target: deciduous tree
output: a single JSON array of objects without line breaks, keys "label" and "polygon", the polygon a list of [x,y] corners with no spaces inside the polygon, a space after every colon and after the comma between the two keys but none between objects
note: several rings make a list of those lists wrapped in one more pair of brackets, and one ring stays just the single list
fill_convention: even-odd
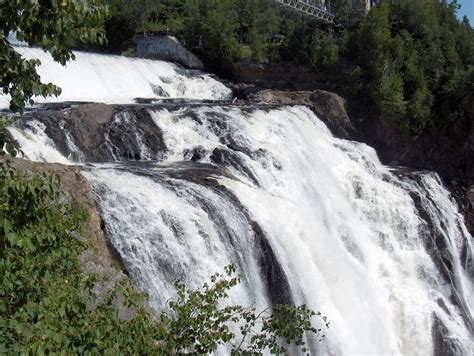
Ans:
[{"label": "deciduous tree", "polygon": [[98,0],[40,0],[36,1],[24,0],[1,0],[0,7],[0,86],[4,94],[9,94],[11,98],[10,107],[12,111],[23,111],[25,105],[33,103],[33,97],[39,95],[45,96],[52,95],[60,95],[61,89],[51,83],[42,83],[40,77],[37,73],[36,68],[41,62],[37,59],[25,59],[8,40],[8,36],[12,33],[16,36],[17,40],[33,46],[38,46],[50,54],[54,60],[64,65],[68,60],[75,59],[69,45],[76,41],[87,43],[101,43],[105,41],[104,31],[102,26],[107,13],[107,8],[99,4]]}]

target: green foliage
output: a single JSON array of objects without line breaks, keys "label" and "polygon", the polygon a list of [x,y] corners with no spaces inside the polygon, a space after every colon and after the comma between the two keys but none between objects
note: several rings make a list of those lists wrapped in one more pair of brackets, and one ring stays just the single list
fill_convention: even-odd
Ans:
[{"label": "green foliage", "polygon": [[351,13],[352,7],[352,1],[350,0],[332,0],[331,4],[337,15],[337,21],[342,24],[346,26],[348,26],[349,18]]},{"label": "green foliage", "polygon": [[[134,36],[136,31],[160,31],[169,29],[171,33],[183,40],[189,48],[201,55],[207,64],[217,69],[224,65],[240,59],[242,55],[242,46],[250,46],[254,57],[261,61],[280,60],[279,46],[272,43],[275,35],[289,35],[297,22],[307,22],[300,19],[294,19],[276,6],[260,0],[214,0],[210,1],[202,0],[104,0],[104,3],[111,5],[115,10],[113,15],[105,24],[109,45],[105,48],[113,52],[121,53],[134,45]],[[198,42],[201,37],[202,45]]]},{"label": "green foliage", "polygon": [[205,61],[214,66],[218,67],[222,64],[233,62],[241,58],[241,49],[236,34],[239,27],[236,10],[234,6],[233,0],[187,0],[185,6],[186,18],[184,34],[187,43],[198,45],[198,38],[202,38],[202,45],[199,49]]},{"label": "green foliage", "polygon": [[360,66],[358,66],[350,73],[349,78],[349,84],[350,82],[352,92],[356,95],[363,95],[363,94],[365,90],[365,83],[363,77],[363,72]]},{"label": "green foliage", "polygon": [[[360,24],[352,42],[357,54],[357,62],[363,73],[361,77],[367,78],[371,96],[383,118],[396,123],[402,128],[413,134],[419,134],[428,126],[442,126],[449,118],[456,117],[459,111],[453,103],[457,100],[461,102],[469,89],[468,79],[474,69],[474,32],[467,21],[459,22],[456,17],[456,3],[447,4],[438,0],[427,0],[419,1],[401,0],[392,4],[387,0],[383,0],[378,7],[372,9],[365,20]],[[467,121],[474,121],[472,114],[466,110],[462,119],[464,128]]]},{"label": "green foliage", "polygon": [[57,0],[43,1],[16,0],[12,1],[1,1],[0,9],[0,86],[4,94],[11,94],[10,109],[14,111],[23,111],[25,105],[33,103],[33,96],[60,95],[61,89],[52,84],[43,84],[35,69],[40,63],[38,59],[25,60],[6,39],[10,32],[15,32],[17,39],[40,47],[51,54],[54,60],[64,64],[75,57],[67,45],[77,40],[84,43],[103,43],[105,38],[102,27],[106,14],[106,9],[98,4],[97,0]]},{"label": "green foliage", "polygon": [[[258,312],[252,307],[225,305],[221,306],[223,301],[229,297],[229,290],[240,282],[239,278],[235,277],[236,267],[232,265],[226,267],[224,273],[212,275],[210,283],[205,283],[200,290],[190,290],[181,282],[176,282],[178,300],[169,302],[170,307],[173,312],[171,316],[162,313],[160,320],[162,326],[171,337],[165,336],[162,345],[166,345],[164,351],[172,353],[183,353],[187,352],[203,354],[213,352],[221,345],[231,344],[232,354],[260,354],[266,350],[276,354],[285,352],[285,345],[293,344],[301,347],[302,351],[306,351],[304,339],[306,333],[312,333],[318,336],[320,341],[324,338],[320,329],[316,329],[312,324],[312,319],[316,314],[304,306],[277,305],[273,308]],[[324,322],[326,327],[330,327],[324,316],[318,315]]]},{"label": "green foliage", "polygon": [[14,123],[14,119],[12,118],[0,116],[0,158],[6,155],[10,155],[11,156],[16,157],[19,152],[20,154],[20,149],[16,146],[8,134],[7,127]]},{"label": "green foliage", "polygon": [[[283,59],[294,61],[298,64],[315,68],[319,71],[335,70],[339,61],[339,42],[333,33],[318,30],[319,24],[304,17],[288,16],[288,12],[271,3],[259,0],[146,0],[103,0],[115,9],[114,14],[105,24],[109,44],[106,48],[113,52],[122,53],[134,45],[134,36],[136,31],[161,31],[166,29],[183,40],[188,47],[202,57],[206,64],[217,70],[228,64],[238,60],[251,48],[251,56],[261,62],[276,61]],[[336,4],[344,18],[348,18],[350,3],[346,0],[338,0]],[[285,40],[285,45],[281,46],[281,40]]]},{"label": "green foliage", "polygon": [[[54,337],[60,345],[63,341],[54,331],[63,329],[67,331],[66,314],[70,308],[76,308],[75,304],[69,304],[70,298],[75,296],[69,294],[69,289],[63,287],[76,286],[82,279],[82,274],[78,271],[77,253],[80,243],[69,235],[70,231],[78,229],[81,218],[80,213],[71,206],[61,206],[54,203],[59,194],[58,188],[59,180],[55,177],[28,177],[11,169],[8,164],[4,164],[0,177],[1,188],[0,214],[2,226],[0,238],[0,272],[2,276],[0,292],[0,326],[2,330],[0,343],[5,353],[33,350],[35,345],[41,350],[43,342]],[[77,292],[79,297],[81,291],[75,289],[71,292]]]},{"label": "green foliage", "polygon": [[[77,206],[57,203],[60,196],[60,182],[56,176],[28,176],[13,170],[5,163],[0,174],[0,214],[2,226],[0,237],[0,272],[2,276],[0,283],[0,354],[58,353],[65,352],[76,354],[171,354],[192,352],[203,353],[215,351],[219,345],[231,344],[235,353],[259,353],[266,349],[275,352],[284,352],[285,343],[293,343],[305,349],[304,336],[307,331],[320,336],[320,330],[312,327],[311,318],[316,314],[305,307],[281,306],[257,314],[254,308],[222,305],[230,289],[239,283],[234,266],[226,267],[224,274],[216,274],[200,290],[190,290],[184,284],[176,282],[178,299],[169,301],[170,313],[155,317],[146,306],[146,295],[135,292],[124,284],[116,285],[106,300],[95,309],[88,308],[88,302],[95,298],[91,290],[95,280],[84,274],[78,258],[87,245],[73,236],[81,231],[85,216]],[[131,320],[121,320],[114,306],[118,300],[135,311]],[[235,329],[241,330],[237,335]]]},{"label": "green foliage", "polygon": [[239,42],[243,43],[245,39],[245,34],[250,33],[249,29],[254,28],[254,23],[256,19],[255,13],[259,10],[259,0],[234,0],[233,5],[237,16],[238,22],[238,26]]},{"label": "green foliage", "polygon": [[[257,314],[253,307],[223,305],[230,289],[240,283],[234,266],[227,266],[223,274],[216,274],[199,290],[190,290],[181,282],[176,283],[178,299],[169,301],[170,312],[156,315],[148,308],[146,294],[135,292],[126,282],[115,285],[105,300],[94,309],[89,306],[96,299],[92,289],[95,282],[94,277],[85,275],[79,260],[80,253],[88,247],[87,242],[77,238],[81,234],[86,216],[79,206],[61,203],[61,187],[59,178],[54,175],[37,176],[20,173],[10,167],[10,162],[4,160],[0,174],[0,305],[0,354],[38,354],[55,353],[88,354],[146,354],[211,353],[221,345],[230,344],[234,354],[258,354],[265,350],[283,354],[286,344],[293,343],[305,351],[305,333],[313,333],[322,340],[321,330],[312,326],[312,318],[317,314],[303,306],[278,305]],[[133,316],[125,321],[119,318],[117,303],[133,309]],[[319,314],[328,328],[329,323]]]},{"label": "green foliage", "polygon": [[358,53],[358,61],[363,68],[367,68],[367,70],[371,70],[375,67],[374,60],[380,60],[380,55],[386,53],[390,40],[389,6],[387,1],[382,0],[380,6],[376,7],[371,10],[366,18],[360,25],[355,35],[355,40]]},{"label": "green foliage", "polygon": [[329,71],[337,69],[337,66],[339,62],[339,48],[337,44],[333,33],[329,32],[320,32],[314,39],[312,43],[312,49],[311,53],[312,57],[313,67],[314,68],[325,71]]},{"label": "green foliage", "polygon": [[[150,317],[145,311],[143,297],[128,290],[125,286],[117,285],[115,290],[96,310],[90,310],[86,303],[94,298],[90,291],[94,281],[83,273],[78,257],[86,244],[72,236],[75,232],[80,233],[85,213],[75,205],[59,204],[60,180],[55,176],[29,176],[17,172],[4,163],[0,178],[0,214],[2,226],[0,237],[1,250],[0,261],[0,272],[2,276],[0,288],[0,354],[38,354],[53,353],[92,354],[141,353],[151,352],[154,348],[154,335],[148,332],[148,326],[152,324]],[[119,292],[130,302],[135,301],[137,313],[132,320],[122,322],[112,304]]]},{"label": "green foliage", "polygon": [[[383,118],[396,124],[408,133],[418,135],[428,127],[442,125],[456,117],[460,127],[465,127],[472,117],[467,118],[461,115],[471,115],[469,109],[457,110],[455,102],[464,102],[465,93],[469,88],[469,79],[474,67],[474,32],[466,17],[460,22],[456,17],[457,3],[438,0],[401,0],[397,1],[381,0],[378,6],[373,7],[366,18],[353,28],[348,25],[353,3],[349,0],[332,0],[332,5],[336,10],[343,29],[337,32],[328,31],[319,23],[294,16],[271,3],[257,0],[155,0],[106,0],[117,7],[117,14],[129,18],[126,22],[131,25],[125,48],[131,45],[134,31],[138,29],[160,29],[169,28],[185,41],[189,48],[195,51],[215,70],[240,58],[243,53],[261,62],[287,60],[323,73],[336,73],[339,68],[340,57],[347,57],[358,70],[348,78],[357,95],[362,95],[366,89]],[[128,32],[127,26],[119,25],[112,31],[120,36]],[[202,46],[198,46],[198,38],[202,39]],[[277,39],[283,39],[283,43],[278,43]]]},{"label": "green foliage", "polygon": [[381,59],[381,63],[378,63],[375,68],[375,80],[372,84],[372,95],[375,103],[384,117],[388,119],[396,122],[405,116],[406,109],[406,105],[403,94],[403,83],[399,74],[395,71],[393,63],[385,59]]},{"label": "green foliage", "polygon": [[267,47],[265,41],[255,29],[253,29],[249,32],[248,36],[248,40],[250,47],[252,50],[252,56],[259,61],[264,61],[267,57]]},{"label": "green foliage", "polygon": [[[107,44],[103,47],[106,51],[119,54],[129,50],[135,47],[134,41],[136,32],[141,31],[162,31],[167,29],[173,33],[182,33],[184,25],[183,23],[184,17],[184,0],[102,0],[101,2],[111,7],[112,11],[105,23],[105,31],[107,40]],[[93,48],[97,51],[101,48]]]},{"label": "green foliage", "polygon": [[293,61],[302,66],[308,67],[318,72],[331,72],[337,69],[339,62],[339,46],[335,35],[332,31],[315,28],[313,23],[303,23],[298,25],[292,30],[283,47],[284,54],[284,58]]}]

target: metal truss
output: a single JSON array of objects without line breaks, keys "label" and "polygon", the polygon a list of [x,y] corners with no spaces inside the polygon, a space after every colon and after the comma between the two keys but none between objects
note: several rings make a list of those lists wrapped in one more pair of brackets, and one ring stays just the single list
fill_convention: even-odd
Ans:
[{"label": "metal truss", "polygon": [[323,0],[274,0],[275,2],[309,16],[314,17],[324,22],[333,23],[335,16],[326,9],[323,3]]}]

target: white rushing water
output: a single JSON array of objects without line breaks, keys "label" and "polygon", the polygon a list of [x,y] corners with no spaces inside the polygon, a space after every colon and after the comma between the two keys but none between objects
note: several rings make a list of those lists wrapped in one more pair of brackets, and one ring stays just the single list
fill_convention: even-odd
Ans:
[{"label": "white rushing water", "polygon": [[[41,65],[37,70],[43,83],[51,82],[63,89],[59,98],[51,97],[46,98],[40,97],[33,98],[37,103],[75,101],[98,102],[104,103],[123,104],[134,103],[134,98],[175,98],[221,100],[229,98],[232,91],[206,73],[194,71],[188,71],[177,65],[168,62],[109,55],[104,55],[81,52],[75,52],[76,60],[68,62],[66,66],[62,66],[53,60],[49,54],[38,48],[31,48],[17,45],[14,49],[27,59],[37,58],[41,61]],[[9,96],[0,95],[0,109],[9,107]]]},{"label": "white rushing water", "polygon": [[[241,286],[232,294],[232,301],[241,304],[255,303],[259,309],[277,300],[304,303],[327,316],[331,323],[325,342],[313,346],[313,353],[333,355],[472,355],[474,346],[471,327],[474,304],[474,273],[472,240],[454,201],[435,173],[388,169],[380,163],[374,150],[363,144],[334,138],[326,127],[309,109],[302,107],[285,107],[278,109],[247,109],[212,106],[154,110],[149,112],[156,126],[162,129],[166,150],[158,162],[138,162],[99,164],[84,169],[83,173],[92,183],[109,237],[121,255],[133,278],[150,293],[152,304],[160,309],[173,294],[173,281],[179,278],[195,288],[226,265],[235,262],[244,278]],[[12,131],[29,159],[72,163],[46,134],[44,124],[31,120],[25,125]],[[70,152],[78,149],[77,137],[68,134]],[[200,152],[197,163],[190,161],[196,149]]]}]

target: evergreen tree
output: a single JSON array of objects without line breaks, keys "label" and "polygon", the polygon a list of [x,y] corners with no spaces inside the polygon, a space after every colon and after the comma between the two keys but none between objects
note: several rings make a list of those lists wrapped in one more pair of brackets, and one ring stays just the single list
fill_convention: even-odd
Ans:
[{"label": "evergreen tree", "polygon": [[[388,0],[383,0],[378,7],[372,9],[365,20],[359,26],[354,42],[357,52],[357,63],[370,84],[372,98],[384,118],[397,122],[403,128],[415,134],[422,132],[427,126],[440,125],[450,117],[456,117],[457,110],[452,100],[458,96],[474,69],[474,33],[468,21],[459,22],[456,17],[458,6],[456,1],[449,3],[437,0],[426,0],[414,2],[409,0],[401,0],[391,5]],[[468,115],[469,110],[463,113]],[[471,121],[472,117],[465,120]]]}]

